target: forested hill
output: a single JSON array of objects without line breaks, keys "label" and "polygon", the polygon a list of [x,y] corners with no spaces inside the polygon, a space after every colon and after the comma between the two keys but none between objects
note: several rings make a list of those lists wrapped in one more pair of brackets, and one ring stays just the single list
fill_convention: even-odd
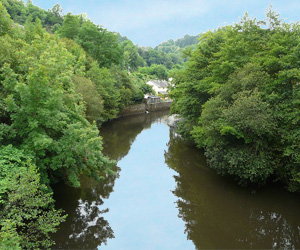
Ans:
[{"label": "forested hill", "polygon": [[185,35],[184,37],[176,40],[169,39],[169,40],[160,44],[154,48],[150,47],[139,47],[139,55],[144,59],[145,63],[145,67],[139,69],[139,73],[140,72],[160,78],[168,78],[160,76],[164,74],[159,72],[164,72],[165,76],[166,75],[170,77],[179,69],[181,69],[185,61],[189,58],[191,53],[196,46],[199,42],[200,35],[195,36]]},{"label": "forested hill", "polygon": [[261,185],[270,180],[280,180],[292,191],[300,191],[300,135],[299,131],[300,121],[300,73],[300,23],[293,23],[289,24],[282,21],[279,15],[270,8],[265,20],[257,20],[246,15],[235,25],[226,26],[203,34],[196,49],[192,54],[184,69],[178,72],[173,82],[175,86],[171,93],[174,102],[172,107],[172,111],[181,115],[183,119],[180,125],[180,130],[182,134],[194,140],[198,146],[205,149],[211,167],[215,168],[221,174],[233,175],[243,185],[254,183]]},{"label": "forested hill", "polygon": [[155,50],[160,51],[166,52],[166,53],[179,51],[188,47],[190,47],[195,48],[198,43],[199,43],[199,39],[201,36],[202,35],[191,36],[187,34],[182,38],[180,38],[174,41],[173,39],[169,39],[168,41],[162,43],[155,47]]},{"label": "forested hill", "polygon": [[[186,35],[182,38],[175,40],[171,39],[162,43],[154,48],[150,47],[138,47],[129,39],[116,32],[110,32],[101,26],[94,24],[87,19],[85,15],[73,15],[69,13],[63,17],[61,6],[57,4],[47,11],[33,5],[31,1],[27,1],[26,6],[23,1],[15,0],[0,0],[7,10],[14,22],[24,26],[28,20],[32,21],[39,20],[44,28],[50,33],[54,33],[61,37],[65,37],[74,41],[82,47],[88,55],[97,61],[100,67],[110,68],[113,64],[136,75],[130,79],[139,89],[145,92],[147,88],[143,83],[151,78],[164,79],[168,79],[178,69],[182,68],[183,63],[188,59],[195,46],[199,41],[200,35],[194,36]],[[142,95],[136,91],[133,91],[131,100],[125,100],[125,105],[139,101]]]},{"label": "forested hill", "polygon": [[37,17],[41,21],[42,25],[49,31],[53,32],[61,26],[63,22],[62,9],[59,4],[54,5],[53,8],[47,11],[40,8],[32,4],[32,1],[28,0],[26,6],[23,1],[19,0],[1,0],[2,4],[6,9],[12,20],[17,24],[24,25],[30,16],[34,21]]},{"label": "forested hill", "polygon": [[165,65],[170,70],[174,64],[183,64],[184,60],[185,52],[194,49],[199,42],[200,35],[196,36],[185,35],[184,37],[176,40],[170,39],[167,41],[160,44],[153,49],[152,47],[142,47],[140,51],[141,55],[145,60],[149,67],[153,64],[161,64]]}]

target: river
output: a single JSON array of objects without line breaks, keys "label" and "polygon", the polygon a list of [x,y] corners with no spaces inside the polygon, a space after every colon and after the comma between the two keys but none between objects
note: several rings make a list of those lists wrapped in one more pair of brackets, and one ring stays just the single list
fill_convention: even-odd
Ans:
[{"label": "river", "polygon": [[287,192],[280,184],[270,183],[261,189],[239,187],[231,178],[218,175],[207,166],[203,153],[182,140],[168,125],[169,118],[167,112],[155,112],[148,114],[121,118],[104,125],[101,130],[104,146],[104,154],[117,161],[116,175],[110,177],[100,184],[83,176],[81,187],[76,189],[60,184],[54,187],[57,208],[61,208],[69,215],[53,238],[56,242],[54,249],[150,250],[226,249],[300,249],[300,199],[298,195]]}]

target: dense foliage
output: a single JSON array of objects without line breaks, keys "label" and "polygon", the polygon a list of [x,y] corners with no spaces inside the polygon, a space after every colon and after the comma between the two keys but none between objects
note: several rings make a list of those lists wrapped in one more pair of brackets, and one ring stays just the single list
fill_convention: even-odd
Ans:
[{"label": "dense foliage", "polygon": [[144,48],[140,48],[140,53],[146,62],[149,67],[153,64],[163,65],[169,69],[171,69],[174,65],[178,64],[182,64],[183,62],[182,54],[183,50],[190,49],[194,48],[199,42],[200,35],[194,36],[185,35],[184,37],[176,40],[169,39],[169,40],[160,44],[154,48],[148,47]]},{"label": "dense foliage", "polygon": [[139,70],[139,72],[145,75],[151,76],[151,78],[162,79],[166,80],[170,77],[173,76],[173,72],[179,70],[177,69],[182,68],[183,63],[188,59],[190,54],[194,49],[199,40],[200,35],[194,36],[185,35],[184,37],[176,40],[175,41],[171,39],[166,42],[160,44],[153,49],[152,47],[142,47],[138,49],[140,55],[144,60],[144,65],[140,65],[141,67]]},{"label": "dense foliage", "polygon": [[117,42],[117,37],[111,32],[109,32],[103,28],[94,24],[90,20],[83,18],[83,15],[79,16],[71,15],[69,12],[64,18],[63,24],[59,30],[58,29],[58,34],[62,37],[64,37],[75,40],[77,44],[81,45],[88,55],[94,58],[98,63],[100,67],[109,67],[114,64],[117,65],[121,63],[121,56],[122,58],[121,49]]},{"label": "dense foliage", "polygon": [[[141,80],[145,81],[144,77],[136,81],[136,76],[128,74],[129,68],[131,72],[136,71],[138,67],[144,65],[143,59],[139,56],[137,47],[128,39],[123,40],[122,43],[118,43],[119,37],[117,34],[108,31],[102,27],[93,23],[87,19],[85,15],[73,15],[69,12],[66,16],[61,16],[62,9],[59,5],[55,5],[51,10],[46,11],[34,5],[29,1],[26,5],[22,1],[16,0],[0,0],[7,9],[14,22],[25,26],[18,26],[21,28],[25,27],[26,33],[25,41],[30,42],[35,37],[37,26],[40,30],[39,33],[42,33],[42,27],[46,28],[46,30],[56,34],[65,45],[65,47],[75,58],[74,73],[79,77],[73,77],[76,86],[75,91],[83,96],[87,108],[86,113],[90,121],[95,120],[101,123],[108,120],[115,118],[122,108],[130,104],[141,101],[143,93]],[[100,98],[95,103],[95,98],[91,100],[86,93],[92,93],[96,88]],[[92,81],[83,88],[78,87],[89,81],[83,78],[87,78]],[[92,114],[97,109],[97,115]],[[33,25],[40,22],[40,26]],[[90,111],[93,105],[94,111]]]},{"label": "dense foliage", "polygon": [[298,129],[300,113],[299,108],[300,55],[299,45],[300,25],[283,23],[278,14],[270,8],[267,12],[267,17],[265,21],[259,21],[246,15],[236,24],[205,33],[201,38],[196,50],[192,53],[186,68],[178,72],[174,82],[175,86],[171,95],[175,101],[171,111],[181,114],[183,119],[179,129],[184,135],[193,139],[199,147],[204,147],[211,167],[215,168],[219,173],[234,175],[241,184],[254,183],[262,184],[271,177],[275,177],[287,183],[290,190],[296,191],[300,189],[300,171],[299,142],[300,138]]},{"label": "dense foliage", "polygon": [[[116,70],[103,68],[103,71],[97,62],[90,58],[80,46],[71,40],[47,33],[38,17],[34,20],[29,14],[24,26],[18,26],[12,20],[3,5],[0,1],[0,146],[0,243],[1,248],[8,249],[24,248],[28,249],[49,248],[53,243],[50,239],[50,234],[56,231],[58,226],[65,218],[60,211],[54,210],[50,184],[57,181],[64,181],[75,187],[80,185],[79,179],[82,173],[100,180],[114,172],[110,169],[114,163],[102,155],[102,143],[97,126],[88,122],[86,116],[90,121],[101,119],[111,119],[117,115],[112,111],[108,111],[106,117],[104,110],[107,106],[106,100],[101,94],[105,91],[116,91],[117,98],[112,97],[109,101],[117,110],[138,98],[135,93],[141,93],[120,69]],[[93,76],[98,72],[104,79],[109,73],[117,84],[110,84],[104,80],[98,79],[98,83],[92,82]],[[94,91],[93,98],[88,99],[91,95],[90,91]],[[115,105],[112,100],[118,100]]]},{"label": "dense foliage", "polygon": [[0,249],[33,249],[46,248],[50,247],[53,243],[50,238],[50,233],[55,232],[57,227],[65,218],[61,213],[53,208],[54,201],[51,193],[48,192],[46,186],[40,183],[40,176],[36,167],[29,156],[25,155],[23,151],[17,149],[11,145],[0,147],[0,208],[0,225],[1,229],[0,234]]},{"label": "dense foliage", "polygon": [[51,10],[46,11],[42,9],[37,6],[33,5],[32,1],[28,0],[26,6],[22,0],[1,0],[8,13],[13,20],[17,23],[23,25],[24,25],[26,21],[30,16],[34,21],[36,18],[40,19],[44,27],[49,31],[54,31],[62,25],[63,19],[61,15],[62,9],[59,4],[54,5]]}]

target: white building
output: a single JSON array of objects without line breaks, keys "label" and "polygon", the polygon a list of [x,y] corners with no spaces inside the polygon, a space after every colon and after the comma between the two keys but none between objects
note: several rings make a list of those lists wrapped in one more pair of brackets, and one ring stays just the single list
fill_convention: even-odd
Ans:
[{"label": "white building", "polygon": [[170,83],[164,80],[151,80],[146,83],[151,86],[152,86],[153,90],[157,93],[156,94],[168,95],[168,86]]}]

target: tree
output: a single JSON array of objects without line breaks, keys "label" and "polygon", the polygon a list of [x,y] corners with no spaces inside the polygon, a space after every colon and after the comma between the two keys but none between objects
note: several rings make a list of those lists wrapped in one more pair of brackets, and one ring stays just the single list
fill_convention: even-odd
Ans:
[{"label": "tree", "polygon": [[63,23],[61,27],[58,32],[58,33],[61,37],[65,37],[71,39],[75,39],[75,38],[78,34],[80,26],[79,23],[79,17],[77,16],[75,16],[70,13],[68,13],[64,18]]},{"label": "tree", "polygon": [[3,4],[11,18],[13,20],[17,23],[24,24],[26,20],[27,16],[26,6],[25,6],[23,1],[10,0],[6,0],[1,2],[3,3]]},{"label": "tree", "polygon": [[63,10],[61,6],[59,4],[55,4],[52,8],[51,11],[56,17],[60,17]]},{"label": "tree", "polygon": [[153,90],[152,86],[149,85],[145,83],[141,84],[140,88],[144,95],[145,94],[150,94],[155,95],[155,91]]},{"label": "tree", "polygon": [[33,41],[36,37],[36,36],[41,37],[43,36],[44,32],[43,28],[42,27],[41,20],[37,17],[33,23],[32,18],[33,17],[29,16],[25,24],[25,40],[29,43]]},{"label": "tree", "polygon": [[149,67],[143,67],[139,69],[139,72],[153,77],[157,79],[165,80],[169,79],[168,78],[167,68],[165,66],[161,65],[158,65],[154,64]]},{"label": "tree", "polygon": [[105,121],[116,118],[119,112],[120,100],[120,89],[117,85],[117,80],[114,75],[109,69],[105,68],[101,68],[95,63],[93,63],[90,69],[87,73],[87,75],[95,84],[97,91],[103,99],[103,104],[104,108],[100,120]]},{"label": "tree", "polygon": [[36,167],[32,162],[30,158],[21,151],[9,145],[0,147],[0,156],[1,160],[0,165],[1,172],[0,179],[1,186],[0,193],[0,247],[4,249],[12,248],[17,249],[25,248],[28,249],[48,248],[55,243],[50,238],[50,233],[55,232],[59,224],[67,217],[63,216],[61,211],[54,209],[54,201],[51,193],[48,192],[46,186],[40,184],[40,178]]},{"label": "tree", "polygon": [[38,17],[38,19],[43,20],[43,22],[45,21],[47,16],[47,12],[44,10],[43,10],[37,6],[33,5],[32,1],[27,1],[26,10],[27,13],[26,16],[31,16],[35,21]]},{"label": "tree", "polygon": [[280,27],[281,23],[283,20],[284,19],[280,19],[280,15],[277,13],[272,9],[272,5],[271,4],[269,8],[266,12],[266,20],[269,25],[268,26],[269,29],[272,30],[276,29],[276,28]]},{"label": "tree", "polygon": [[278,153],[275,146],[276,140],[276,124],[272,116],[272,112],[266,103],[261,100],[260,93],[256,91],[252,93],[245,91],[238,94],[235,98],[234,102],[226,108],[226,102],[219,98],[213,98],[205,104],[205,107],[201,116],[200,126],[195,127],[193,133],[195,140],[198,145],[205,145],[206,153],[211,167],[215,168],[219,173],[226,174],[230,174],[236,176],[240,183],[244,184],[250,182],[254,182],[262,184],[275,172]]},{"label": "tree", "polygon": [[12,20],[11,20],[9,15],[6,10],[6,9],[0,1],[0,36],[1,36],[8,33],[12,26]]},{"label": "tree", "polygon": [[[33,42],[30,47],[26,47],[31,55],[30,59],[32,67],[26,70],[26,78],[21,77],[15,69],[7,65],[1,75],[1,87],[3,91],[5,100],[5,109],[9,118],[8,123],[9,131],[17,131],[14,135],[4,134],[0,143],[5,144],[13,140],[14,144],[32,155],[39,169],[42,183],[49,184],[50,179],[63,179],[74,186],[80,186],[79,177],[83,172],[98,179],[108,174],[113,163],[101,154],[102,146],[101,139],[98,135],[98,130],[94,125],[90,125],[84,117],[84,108],[79,97],[74,94],[74,86],[71,79],[74,69],[73,63],[74,57],[64,48],[64,44],[51,39],[50,35],[46,35],[41,39]],[[18,61],[25,59],[19,56]],[[24,57],[29,53],[23,53]],[[33,50],[36,54],[29,51]]]},{"label": "tree", "polygon": [[[63,22],[63,17],[61,15],[62,11],[63,11],[60,5],[58,4],[57,4],[53,6],[51,10],[49,9],[48,8],[47,15],[45,20],[45,24],[51,27],[52,26],[59,25],[60,27]],[[52,29],[53,31],[53,28]]]},{"label": "tree", "polygon": [[103,112],[103,101],[101,96],[97,91],[97,89],[95,85],[92,81],[87,78],[78,76],[75,76],[72,78],[75,86],[75,90],[76,92],[81,94],[85,103],[86,109],[86,115],[87,119],[91,122],[96,121],[99,119],[102,120],[103,118],[101,117]]},{"label": "tree", "polygon": [[141,56],[139,55],[137,47],[131,42],[131,41],[127,40],[123,42],[122,42],[121,46],[123,50],[124,56],[124,63],[125,69],[127,69],[129,71],[135,71],[140,67],[145,65],[145,62]]},{"label": "tree", "polygon": [[290,24],[282,23],[278,14],[269,9],[267,13],[269,27],[263,28],[266,22],[249,17],[247,12],[239,23],[203,34],[195,51],[190,54],[190,58],[183,70],[175,74],[174,87],[170,94],[173,100],[172,111],[180,114],[183,118],[179,127],[181,132],[186,136],[194,139],[199,147],[204,147],[211,166],[221,173],[234,175],[242,183],[264,183],[269,177],[274,175],[289,185],[289,189],[294,191],[299,190],[299,162],[298,146],[299,139],[298,132],[293,129],[300,124],[298,108],[299,82],[300,57],[298,52],[299,34],[299,24]]},{"label": "tree", "polygon": [[121,49],[118,44],[116,35],[99,26],[97,26],[88,20],[82,20],[82,24],[79,30],[78,36],[76,40],[84,49],[87,53],[89,55],[95,59],[99,64],[100,67],[110,67],[113,65],[120,65],[122,57]]}]

